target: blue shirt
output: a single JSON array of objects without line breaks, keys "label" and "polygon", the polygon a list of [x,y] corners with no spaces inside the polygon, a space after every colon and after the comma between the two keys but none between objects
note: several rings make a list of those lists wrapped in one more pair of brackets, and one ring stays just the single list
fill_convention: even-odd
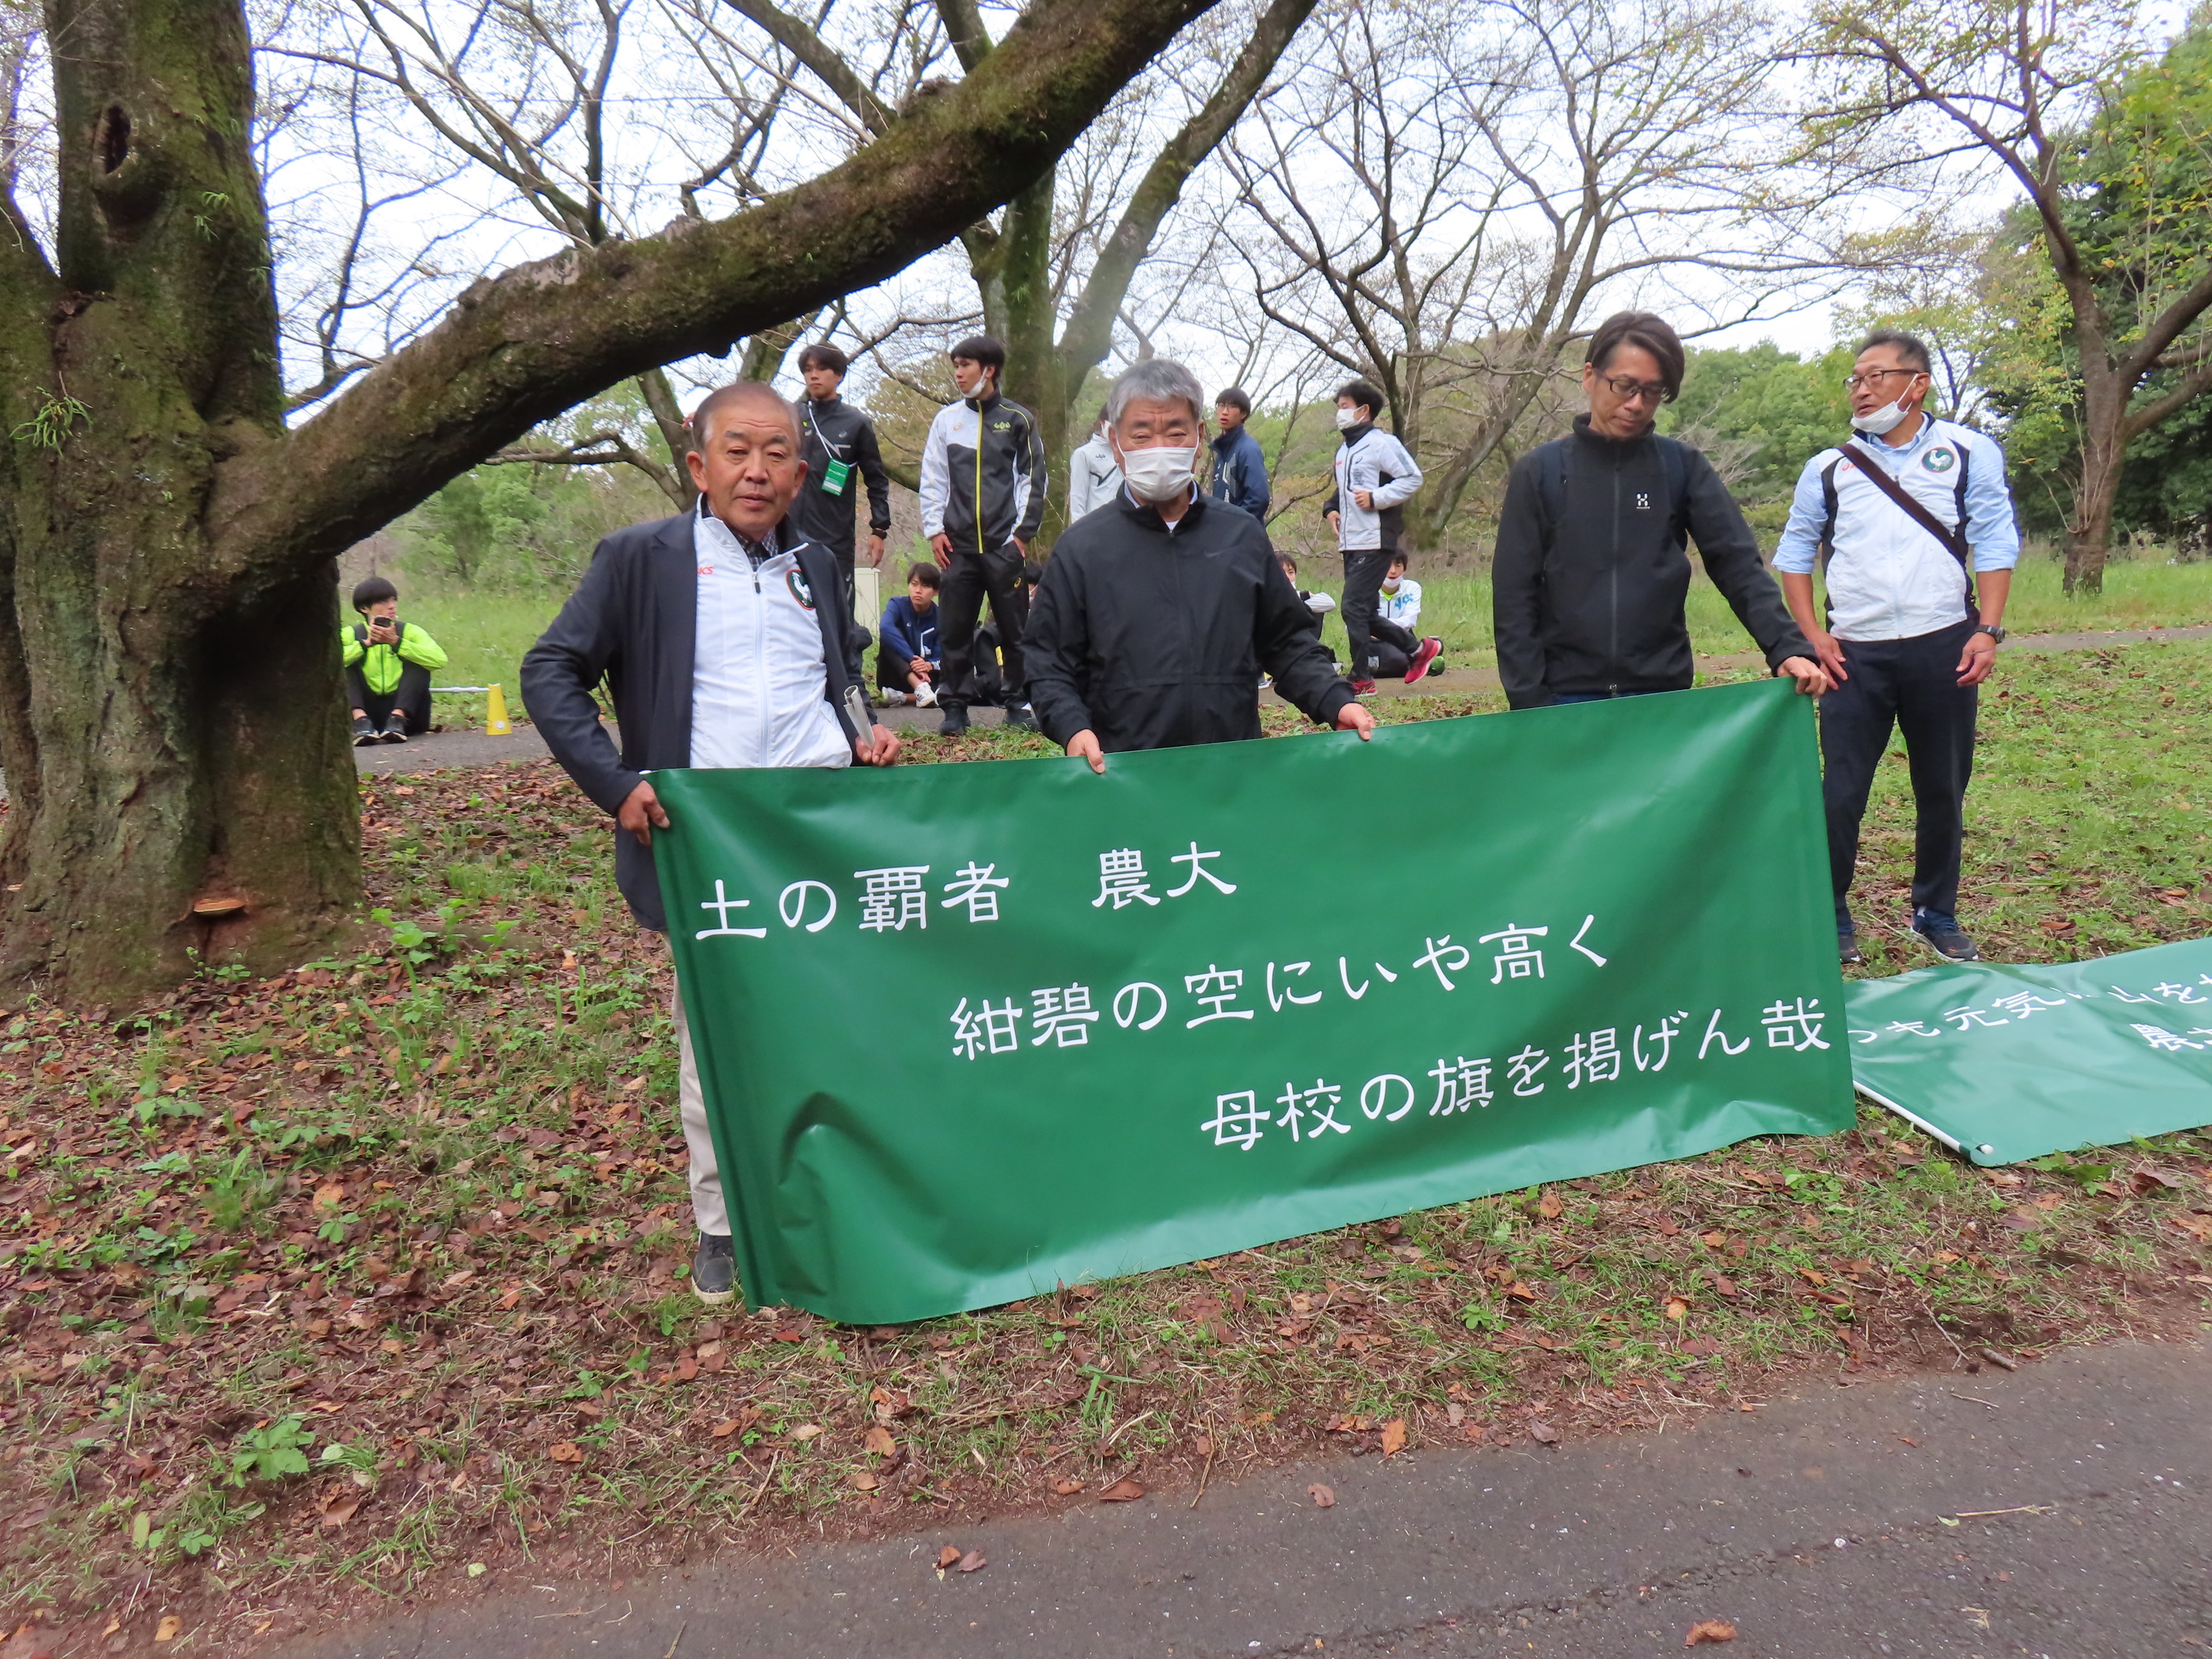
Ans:
[{"label": "blue shirt", "polygon": [[[1869,641],[1915,637],[1966,621],[1965,576],[1955,556],[1878,488],[1836,446],[1811,457],[1802,471],[1774,562],[1778,572],[1811,574],[1828,518],[1827,493],[1832,489],[1835,504],[1827,586],[1837,637]],[[2006,480],[2004,453],[1996,440],[1952,422],[1930,418],[1902,446],[1862,435],[1852,441],[1938,521],[1955,530],[1962,526],[1976,570],[2009,569],[2019,559],[2020,540]]]}]

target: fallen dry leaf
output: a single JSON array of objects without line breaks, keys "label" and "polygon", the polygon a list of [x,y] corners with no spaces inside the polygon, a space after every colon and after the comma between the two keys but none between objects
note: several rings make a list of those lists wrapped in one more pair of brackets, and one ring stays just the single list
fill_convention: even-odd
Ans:
[{"label": "fallen dry leaf", "polygon": [[1334,1506],[1336,1500],[1333,1489],[1323,1484],[1316,1483],[1310,1485],[1308,1491],[1316,1507],[1325,1509]]},{"label": "fallen dry leaf", "polygon": [[896,1452],[896,1441],[888,1430],[879,1425],[872,1425],[866,1432],[863,1442],[864,1451],[878,1455],[890,1456]]},{"label": "fallen dry leaf", "polygon": [[957,1568],[962,1573],[971,1573],[980,1570],[988,1565],[987,1559],[980,1550],[970,1550],[957,1559]]},{"label": "fallen dry leaf", "polygon": [[318,1186],[313,1196],[313,1207],[317,1209],[334,1209],[342,1203],[345,1196],[345,1188],[343,1183],[334,1182]]},{"label": "fallen dry leaf", "polygon": [[712,1427],[710,1433],[713,1437],[726,1437],[735,1432],[740,1426],[739,1419],[732,1418],[716,1424]]},{"label": "fallen dry leaf", "polygon": [[957,1547],[948,1545],[941,1547],[937,1562],[937,1568],[940,1572],[957,1565],[963,1558],[963,1553]]},{"label": "fallen dry leaf", "polygon": [[1407,1425],[1402,1419],[1393,1419],[1385,1424],[1382,1432],[1381,1446],[1386,1457],[1394,1456],[1404,1449],[1407,1439]]},{"label": "fallen dry leaf", "polygon": [[1724,1231],[1717,1230],[1705,1232],[1700,1236],[1701,1240],[1708,1248],[1717,1249],[1724,1245],[1727,1241],[1727,1236]]},{"label": "fallen dry leaf", "polygon": [[1053,1483],[1055,1494],[1065,1497],[1079,1493],[1083,1489],[1082,1483],[1079,1480],[1068,1478],[1062,1478]]},{"label": "fallen dry leaf", "polygon": [[571,1441],[563,1440],[556,1443],[550,1449],[549,1455],[554,1462],[564,1463],[580,1463],[584,1459],[583,1450]]},{"label": "fallen dry leaf", "polygon": [[1671,1297],[1665,1301],[1662,1312],[1668,1321],[1680,1322],[1685,1319],[1689,1310],[1689,1304],[1683,1297]]},{"label": "fallen dry leaf", "polygon": [[1704,1620],[1692,1626],[1686,1638],[1685,1646],[1692,1646],[1709,1642],[1717,1644],[1732,1641],[1737,1634],[1734,1625],[1723,1620]]},{"label": "fallen dry leaf", "polygon": [[1133,1479],[1124,1478],[1116,1481],[1100,1494],[1098,1501],[1104,1503],[1132,1502],[1146,1496],[1145,1487]]},{"label": "fallen dry leaf", "polygon": [[341,1489],[326,1495],[319,1504],[321,1527],[326,1528],[340,1528],[351,1519],[360,1506],[362,1496],[357,1492],[348,1492]]},{"label": "fallen dry leaf", "polygon": [[165,1616],[160,1620],[153,1639],[156,1644],[166,1644],[175,1639],[182,1630],[182,1621],[180,1617],[173,1614]]},{"label": "fallen dry leaf", "polygon": [[1528,1431],[1532,1439],[1547,1445],[1557,1445],[1560,1437],[1558,1431],[1548,1423],[1540,1419],[1534,1419],[1528,1425]]},{"label": "fallen dry leaf", "polygon": [[821,1435],[823,1431],[822,1425],[816,1424],[805,1424],[792,1431],[791,1437],[793,1440],[804,1443]]},{"label": "fallen dry leaf", "polygon": [[851,1483],[854,1489],[864,1492],[876,1491],[879,1485],[878,1476],[866,1471],[857,1471],[851,1477]]},{"label": "fallen dry leaf", "polygon": [[1563,1206],[1559,1198],[1548,1189],[1540,1194],[1538,1205],[1538,1211],[1540,1216],[1547,1219],[1557,1219],[1563,1212]]}]

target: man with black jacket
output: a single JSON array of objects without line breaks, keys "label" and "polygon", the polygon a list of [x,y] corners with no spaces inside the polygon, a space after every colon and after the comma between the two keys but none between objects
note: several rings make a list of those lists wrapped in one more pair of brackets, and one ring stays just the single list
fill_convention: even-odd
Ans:
[{"label": "man with black jacket", "polygon": [[1820,694],[1830,684],[1764,567],[1755,538],[1715,471],[1697,449],[1651,430],[1658,407],[1680,393],[1686,354],[1673,329],[1653,313],[1629,312],[1612,316],[1593,334],[1582,377],[1589,411],[1576,419],[1572,434],[1530,450],[1513,468],[1501,517],[1492,569],[1494,632],[1499,676],[1514,709],[1690,688],[1696,674],[1684,606],[1692,574],[1685,538],[1695,538],[1705,570],[1777,673],[1792,677],[1800,693]]},{"label": "man with black jacket", "polygon": [[[769,386],[744,381],[713,392],[690,418],[693,447],[685,459],[700,497],[696,511],[618,532],[601,542],[580,586],[521,664],[523,701],[551,753],[595,804],[615,817],[617,881],[639,923],[658,933],[667,927],[649,842],[670,821],[645,773],[666,767],[890,765],[898,757],[898,739],[879,725],[860,731],[847,713],[845,642],[850,625],[832,556],[798,536],[785,515],[805,477],[794,411]],[[726,1303],[733,1293],[734,1259],[722,1187],[679,991],[673,1006],[680,1060],[680,1113],[689,1157],[688,1178],[699,1236],[691,1281],[702,1301]],[[618,755],[592,694],[603,678],[611,690],[623,746]]]},{"label": "man with black jacket", "polygon": [[1111,440],[1126,482],[1120,499],[1064,531],[1045,569],[1029,623],[1030,690],[1042,731],[1103,774],[1105,754],[1261,737],[1255,687],[1262,671],[1273,676],[1276,690],[1317,723],[1371,736],[1374,719],[1339,676],[1256,519],[1200,494],[1194,477],[1203,439],[1202,388],[1182,365],[1156,357],[1139,363],[1117,380],[1109,399]]},{"label": "man with black jacket", "polygon": [[945,576],[940,596],[944,660],[939,702],[946,713],[939,732],[953,736],[968,729],[968,705],[976,694],[972,672],[976,625],[987,592],[1000,634],[1008,725],[1033,727],[1036,722],[1023,696],[1023,608],[1018,574],[1042,518],[1047,482],[1046,459],[1037,423],[1030,412],[998,394],[1006,355],[1003,343],[986,335],[957,342],[950,353],[960,400],[942,410],[933,422],[921,457],[919,491],[923,531]]},{"label": "man with black jacket", "polygon": [[790,508],[793,527],[809,541],[829,550],[839,565],[848,611],[854,603],[853,574],[855,565],[855,473],[865,486],[869,508],[868,566],[879,568],[891,522],[888,476],[881,459],[877,434],[869,416],[842,398],[841,387],[849,363],[843,351],[827,343],[813,343],[799,352],[799,366],[808,394],[799,405],[800,459],[806,466],[806,477]]}]

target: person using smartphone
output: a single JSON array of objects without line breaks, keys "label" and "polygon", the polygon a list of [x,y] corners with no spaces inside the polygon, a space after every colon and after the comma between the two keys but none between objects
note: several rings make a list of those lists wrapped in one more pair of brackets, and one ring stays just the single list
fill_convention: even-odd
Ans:
[{"label": "person using smartphone", "polygon": [[371,576],[355,586],[351,600],[362,620],[341,629],[342,659],[350,696],[353,741],[356,746],[405,742],[428,729],[431,720],[431,673],[446,665],[448,656],[425,629],[398,618],[398,598],[394,584],[381,576]]}]

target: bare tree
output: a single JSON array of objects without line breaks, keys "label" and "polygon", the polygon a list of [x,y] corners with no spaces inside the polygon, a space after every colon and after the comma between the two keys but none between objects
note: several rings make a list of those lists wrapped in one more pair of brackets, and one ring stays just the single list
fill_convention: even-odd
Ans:
[{"label": "bare tree", "polygon": [[1447,0],[1431,7],[1386,10],[1338,0],[1285,80],[1285,93],[1258,109],[1232,147],[1244,207],[1262,233],[1247,240],[1256,297],[1269,317],[1347,373],[1371,379],[1384,394],[1397,435],[1423,456],[1426,481],[1406,514],[1412,544],[1436,546],[1474,474],[1499,451],[1602,301],[1627,295],[1669,271],[1697,267],[1730,308],[1709,320],[1741,321],[1834,269],[1815,191],[1789,189],[1757,138],[1769,76],[1764,15],[1747,0]]},{"label": "bare tree", "polygon": [[[537,424],[622,379],[732,343],[884,279],[1046,174],[1086,124],[1206,5],[1206,0],[1037,0],[989,62],[840,162],[716,219],[683,216],[659,234],[599,237],[611,193],[552,170],[508,199],[585,228],[561,252],[472,281],[440,316],[289,427],[264,183],[249,137],[257,108],[246,13],[235,0],[52,0],[46,10],[57,177],[43,240],[11,192],[0,202],[0,756],[11,797],[0,850],[0,975],[81,1003],[125,1004],[211,956],[272,971],[312,956],[351,915],[359,894],[357,809],[336,648],[334,556]],[[536,166],[450,112],[455,137],[487,151],[484,176]]]},{"label": "bare tree", "polygon": [[[1009,345],[1006,391],[1037,412],[1054,477],[1063,477],[1085,379],[1109,356],[1117,324],[1126,325],[1131,283],[1194,169],[1213,151],[1262,88],[1316,0],[1267,0],[1249,22],[1249,34],[1225,64],[1210,67],[1213,83],[1180,125],[1143,161],[1131,145],[1103,145],[1089,167],[1064,168],[1013,197],[996,225],[979,221],[961,233],[986,325]],[[726,0],[819,80],[863,131],[879,131],[892,112],[881,70],[868,72],[807,21],[768,0]],[[975,73],[996,48],[974,0],[935,0],[937,35],[965,75]],[[919,28],[907,37],[923,44],[906,59],[912,75],[939,66]],[[1057,496],[1049,505],[1040,543],[1048,549],[1062,520]],[[918,78],[906,95],[909,100],[943,83]]]},{"label": "bare tree", "polygon": [[[2212,337],[2202,327],[2212,302],[2212,260],[2202,228],[2208,210],[2203,160],[2212,155],[2212,137],[2184,100],[2152,97],[2137,111],[2122,107],[2126,84],[2143,67],[2144,48],[2133,9],[2118,0],[2022,0],[1960,9],[1923,0],[1880,6],[1829,3],[1818,6],[1799,53],[1821,73],[1808,126],[1812,143],[1870,177],[1900,181],[1924,177],[1931,165],[1990,164],[2024,191],[2069,311],[2066,331],[2079,362],[2080,477],[2068,531],[2065,591],[2100,592],[2122,465],[2130,443],[2212,390]],[[2081,198],[2090,185],[2084,155],[2101,141],[2148,147],[2168,143],[2198,158],[2197,167],[2142,172],[2124,201],[2119,250],[2090,246]],[[2115,283],[2106,258],[2130,269]]]}]

